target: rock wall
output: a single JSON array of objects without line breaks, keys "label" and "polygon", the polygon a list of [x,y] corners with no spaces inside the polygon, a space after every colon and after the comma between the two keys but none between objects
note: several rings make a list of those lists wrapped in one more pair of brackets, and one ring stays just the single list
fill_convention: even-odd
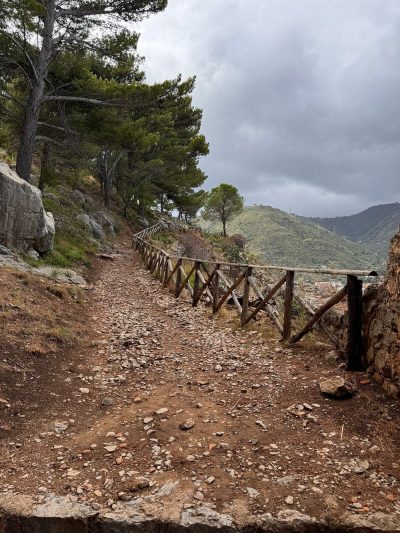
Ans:
[{"label": "rock wall", "polygon": [[389,395],[398,396],[400,391],[400,231],[392,240],[390,248],[387,271],[383,284],[369,289],[364,296],[364,336],[367,362],[370,367],[375,379],[382,384],[384,389]]},{"label": "rock wall", "polygon": [[32,248],[41,253],[50,251],[53,247],[55,228],[52,213],[47,213],[44,209],[40,190],[22,179],[5,163],[0,160],[0,244],[24,252]]}]

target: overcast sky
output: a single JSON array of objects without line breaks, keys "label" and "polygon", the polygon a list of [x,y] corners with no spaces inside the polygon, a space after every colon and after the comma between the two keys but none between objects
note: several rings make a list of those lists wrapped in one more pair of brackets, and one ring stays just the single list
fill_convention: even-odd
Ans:
[{"label": "overcast sky", "polygon": [[302,215],[329,216],[355,213],[373,204],[400,201],[400,0],[170,0],[166,11],[141,23],[140,51],[146,58],[145,68],[148,81],[160,81],[178,75],[198,77],[193,102],[204,110],[202,130],[210,144],[210,155],[201,161],[201,167],[209,177],[206,183],[208,189],[222,182],[231,183],[238,187],[248,205],[264,204]]}]

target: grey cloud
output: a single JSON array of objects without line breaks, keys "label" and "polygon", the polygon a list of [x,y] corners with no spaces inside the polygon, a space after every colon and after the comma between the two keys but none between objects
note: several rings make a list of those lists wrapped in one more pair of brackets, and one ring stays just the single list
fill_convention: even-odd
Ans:
[{"label": "grey cloud", "polygon": [[194,102],[204,109],[203,130],[210,143],[211,153],[200,164],[208,175],[207,186],[211,187],[226,180],[238,187],[248,203],[266,203],[298,214],[329,215],[352,213],[375,203],[399,201],[400,132],[400,2],[395,0],[265,0],[171,0],[167,10],[141,24],[141,51],[145,55],[148,80],[153,81],[173,77],[180,72],[185,76],[198,75]]}]

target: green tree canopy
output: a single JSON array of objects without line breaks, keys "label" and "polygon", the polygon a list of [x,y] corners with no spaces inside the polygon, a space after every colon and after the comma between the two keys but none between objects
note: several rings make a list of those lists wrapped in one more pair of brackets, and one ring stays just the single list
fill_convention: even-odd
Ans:
[{"label": "green tree canopy", "polygon": [[244,203],[236,187],[232,185],[223,183],[217,187],[212,189],[208,196],[203,216],[206,220],[217,220],[221,221],[223,228],[223,234],[226,238],[226,223],[242,211]]},{"label": "green tree canopy", "polygon": [[[62,53],[70,52],[78,56],[86,52],[102,53],[104,66],[118,62],[120,67],[116,83],[130,73],[132,82],[135,78],[135,71],[131,69],[133,57],[132,52],[136,48],[137,34],[129,31],[124,23],[136,21],[151,14],[165,9],[168,0],[1,0],[0,8],[0,98],[10,99],[22,107],[23,112],[17,158],[17,173],[29,182],[32,162],[43,105],[75,101],[85,102],[92,105],[109,105],[110,103],[94,98],[70,95],[70,85],[54,85],[49,77],[49,73],[53,64]],[[10,89],[10,84],[17,73],[20,79],[25,81],[25,90],[21,90],[17,99]]]}]

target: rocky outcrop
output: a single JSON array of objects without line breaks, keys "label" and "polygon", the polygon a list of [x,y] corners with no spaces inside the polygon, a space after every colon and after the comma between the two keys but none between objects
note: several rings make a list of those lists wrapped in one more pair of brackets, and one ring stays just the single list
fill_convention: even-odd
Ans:
[{"label": "rocky outcrop", "polygon": [[102,509],[85,503],[71,501],[68,497],[49,494],[38,498],[10,493],[0,494],[0,532],[26,533],[44,531],[55,533],[63,533],[70,531],[85,533],[95,532],[102,533],[181,533],[187,532],[210,533],[248,533],[252,532],[279,533],[330,533],[352,531],[362,533],[392,533],[400,530],[400,518],[395,514],[390,515],[381,512],[371,513],[365,516],[358,516],[348,512],[337,518],[323,519],[316,519],[293,509],[283,509],[275,516],[269,513],[250,517],[242,523],[237,523],[232,515],[219,513],[210,507],[205,505],[186,509],[167,517],[162,515],[169,514],[164,509],[165,503],[162,498],[152,497],[148,499],[152,505],[143,510],[146,503],[145,498],[138,498],[128,503],[119,503],[113,506],[113,510]]},{"label": "rocky outcrop", "polygon": [[93,214],[82,213],[77,216],[78,220],[83,224],[94,239],[102,241],[105,240],[106,235],[115,236],[115,219],[110,215],[102,211],[98,211]]},{"label": "rocky outcrop", "polygon": [[41,253],[50,251],[53,247],[55,231],[54,219],[52,215],[44,210],[41,194],[39,189],[23,180],[5,163],[0,160],[0,244],[24,252],[32,248]]},{"label": "rocky outcrop", "polygon": [[105,236],[102,226],[91,216],[85,213],[77,215],[77,218],[85,227],[94,239],[102,241],[104,240]]},{"label": "rocky outcrop", "polygon": [[33,267],[23,261],[18,256],[14,255],[10,250],[8,254],[4,253],[1,253],[1,246],[0,249],[0,268],[11,268],[12,270],[16,270],[44,277],[63,283],[77,285],[83,287],[87,286],[85,279],[74,271],[66,268],[55,268],[51,266],[45,266]]},{"label": "rocky outcrop", "polygon": [[370,366],[375,379],[382,384],[384,389],[389,395],[398,396],[400,389],[400,232],[392,239],[389,256],[387,272],[383,284],[368,289],[364,296],[364,334],[367,362]]}]

